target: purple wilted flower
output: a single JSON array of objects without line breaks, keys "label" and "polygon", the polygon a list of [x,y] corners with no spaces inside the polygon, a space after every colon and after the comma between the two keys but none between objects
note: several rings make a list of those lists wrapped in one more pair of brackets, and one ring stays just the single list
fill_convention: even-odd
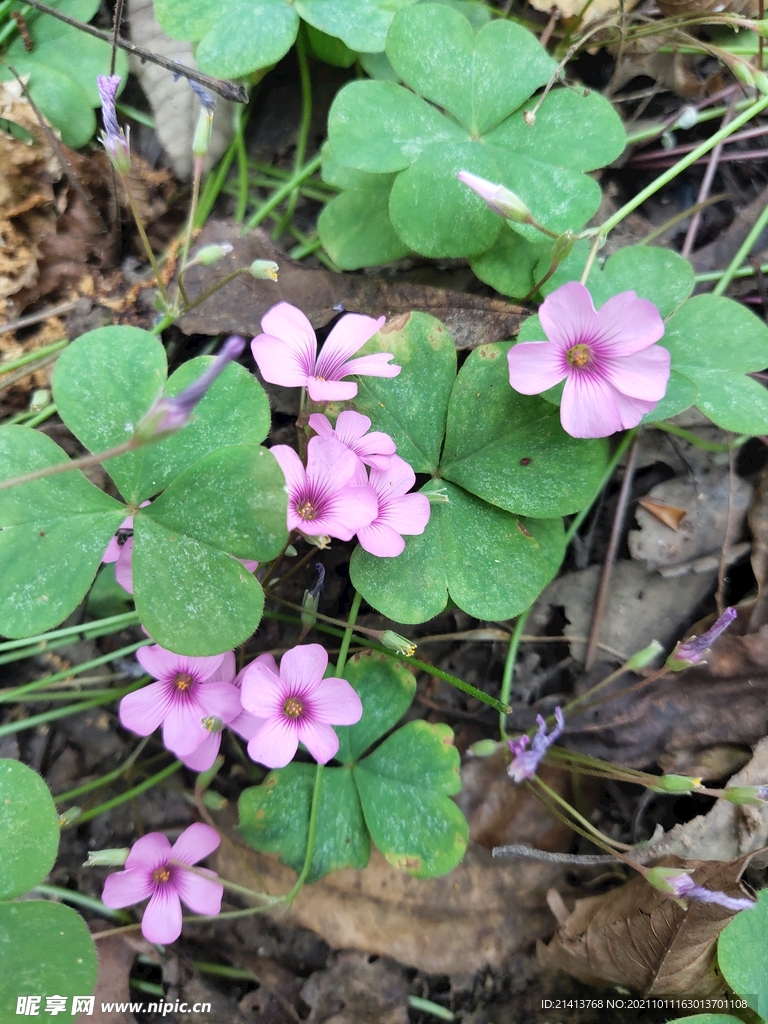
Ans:
[{"label": "purple wilted flower", "polygon": [[216,100],[215,96],[205,89],[202,85],[188,77],[187,81],[190,87],[200,101],[201,105],[208,113],[213,114],[216,107]]},{"label": "purple wilted flower", "polygon": [[691,875],[683,869],[670,868],[662,866],[658,866],[647,870],[644,874],[647,881],[656,888],[671,895],[675,898],[683,898],[705,903],[717,904],[730,910],[737,911],[754,908],[756,904],[753,900],[728,896],[726,893],[716,890],[711,890],[697,885]]},{"label": "purple wilted flower", "polygon": [[181,834],[173,846],[162,833],[153,832],[143,836],[134,844],[126,861],[126,870],[108,875],[102,895],[103,903],[112,908],[123,908],[151,897],[143,915],[141,931],[149,942],[165,944],[175,941],[182,932],[181,900],[196,914],[214,916],[220,913],[223,888],[216,873],[208,869],[197,869],[209,877],[185,869],[205,858],[219,846],[220,837],[216,830],[200,822],[191,825]]},{"label": "purple wilted flower", "polygon": [[509,746],[514,757],[507,770],[514,782],[519,783],[534,776],[543,757],[548,749],[560,736],[565,726],[565,722],[562,710],[558,705],[555,710],[556,727],[548,735],[546,722],[541,715],[537,715],[538,733],[534,736],[530,749],[526,749],[531,741],[529,736],[525,735],[516,740],[508,740]]},{"label": "purple wilted flower", "polygon": [[690,665],[701,662],[718,637],[726,631],[738,614],[734,607],[727,607],[710,629],[699,637],[694,637],[688,641],[677,645],[667,661],[667,666],[672,669],[678,671],[686,668]]},{"label": "purple wilted flower", "polygon": [[121,81],[120,75],[97,76],[97,86],[101,100],[104,129],[101,140],[115,169],[121,174],[129,172],[131,166],[129,140],[127,135],[119,125],[117,120],[115,104],[117,94]]},{"label": "purple wilted flower", "polygon": [[245,348],[245,341],[242,337],[234,335],[227,339],[213,362],[198,379],[176,396],[163,396],[155,402],[136,429],[135,436],[143,440],[158,439],[168,434],[175,433],[186,425],[193,410],[214,382],[230,362],[238,358]]}]

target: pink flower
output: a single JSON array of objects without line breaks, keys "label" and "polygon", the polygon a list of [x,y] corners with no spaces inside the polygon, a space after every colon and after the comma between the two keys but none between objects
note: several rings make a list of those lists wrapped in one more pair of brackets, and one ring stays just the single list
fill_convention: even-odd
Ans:
[{"label": "pink flower", "polygon": [[367,483],[364,467],[355,453],[333,438],[312,437],[308,445],[308,456],[306,470],[295,450],[285,445],[273,446],[271,450],[286,478],[288,493],[287,527],[289,531],[298,530],[310,536],[331,536],[345,541],[350,540],[359,529],[370,524],[376,516],[378,506],[376,493]]},{"label": "pink flower", "polygon": [[301,741],[318,763],[325,764],[336,754],[340,743],[332,725],[350,725],[359,721],[363,711],[360,698],[348,682],[339,678],[323,678],[328,662],[327,652],[317,643],[292,648],[283,655],[279,670],[263,656],[249,665],[243,674],[242,699],[244,708],[265,721],[248,743],[248,754],[253,760],[272,768],[282,768],[292,760]]},{"label": "pink flower", "polygon": [[291,387],[306,387],[312,401],[343,401],[357,396],[357,383],[341,381],[343,377],[351,375],[394,377],[400,373],[401,366],[387,365],[394,355],[381,353],[350,359],[383,325],[385,317],[375,319],[357,314],[347,314],[333,327],[318,356],[315,332],[306,316],[297,308],[283,301],[270,309],[261,320],[263,333],[254,338],[250,346],[263,378],[270,383]]},{"label": "pink flower", "polygon": [[104,563],[115,563],[115,576],[117,581],[129,594],[133,594],[132,571],[132,562],[133,538],[132,534],[127,535],[127,531],[133,531],[133,516],[128,516],[120,526],[116,534],[110,541],[102,559]]},{"label": "pink flower", "polygon": [[415,474],[411,466],[395,454],[389,461],[389,466],[384,469],[372,467],[369,476],[369,483],[378,496],[378,514],[371,524],[358,530],[358,540],[364,549],[379,557],[395,557],[404,550],[405,544],[402,535],[415,535],[423,533],[430,517],[430,504],[426,495],[418,493],[408,493],[415,483]]},{"label": "pink flower", "polygon": [[173,846],[163,834],[156,832],[145,835],[134,844],[126,861],[126,870],[108,875],[101,898],[107,906],[116,909],[125,907],[151,897],[143,915],[141,929],[145,938],[152,943],[166,944],[177,940],[182,930],[181,900],[196,914],[214,916],[220,913],[223,890],[222,884],[213,880],[218,877],[214,871],[203,869],[207,877],[185,870],[210,854],[219,846],[220,837],[216,830],[203,823],[194,823],[181,834]]},{"label": "pink flower", "polygon": [[596,312],[588,289],[576,282],[569,282],[550,294],[539,309],[539,318],[548,341],[525,342],[514,346],[508,353],[510,384],[518,392],[529,395],[541,393],[566,379],[559,413],[563,428],[574,437],[591,438],[607,436],[619,430],[636,426],[647,412],[652,410],[665,393],[670,371],[670,353],[655,343],[664,335],[664,324],[657,309],[650,301],[638,298],[634,291],[626,291],[611,298]]},{"label": "pink flower", "polygon": [[158,681],[122,697],[119,710],[120,720],[124,727],[144,736],[151,734],[159,725],[163,725],[163,741],[166,747],[180,757],[191,754],[207,741],[213,745],[215,735],[203,720],[218,718],[225,724],[236,718],[241,710],[240,693],[233,683],[236,666],[233,652],[207,657],[188,657],[175,654],[157,645],[140,648],[136,655],[138,662]]},{"label": "pink flower", "polygon": [[371,425],[371,419],[355,411],[349,410],[340,413],[334,429],[325,415],[316,413],[309,416],[309,424],[319,436],[335,438],[356,454],[365,465],[384,469],[388,467],[389,459],[396,451],[395,441],[387,434],[379,431],[367,433]]}]

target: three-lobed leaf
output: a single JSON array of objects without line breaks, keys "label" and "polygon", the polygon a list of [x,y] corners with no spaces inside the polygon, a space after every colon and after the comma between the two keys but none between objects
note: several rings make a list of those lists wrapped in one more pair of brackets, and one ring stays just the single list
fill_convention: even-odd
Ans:
[{"label": "three-lobed leaf", "polygon": [[765,938],[768,927],[768,890],[764,889],[758,893],[757,903],[753,908],[741,911],[728,924],[718,937],[718,964],[730,988],[739,996],[745,999],[751,1008],[765,1020],[768,1013],[768,949]]},{"label": "three-lobed leaf", "polygon": [[0,899],[7,900],[22,895],[44,880],[53,866],[58,849],[60,833],[58,814],[47,785],[37,773],[21,762],[9,759],[0,759],[0,805],[2,809],[2,830],[0,834]]}]

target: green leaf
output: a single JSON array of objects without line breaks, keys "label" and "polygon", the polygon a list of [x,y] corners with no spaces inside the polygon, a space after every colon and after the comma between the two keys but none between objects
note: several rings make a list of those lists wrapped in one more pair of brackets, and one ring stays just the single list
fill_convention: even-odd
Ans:
[{"label": "green leaf", "polygon": [[385,187],[389,190],[395,177],[394,173],[386,174],[379,174],[357,170],[342,163],[337,157],[327,140],[322,146],[322,155],[323,159],[321,173],[323,181],[339,189],[372,190],[380,189]]},{"label": "green leaf", "polygon": [[521,395],[510,386],[506,354],[512,346],[508,343],[495,343],[479,347],[471,353],[458,376],[450,399],[445,445],[441,462],[441,475],[480,497],[510,512],[547,519],[577,511],[591,500],[607,464],[608,446],[605,440],[579,440],[568,435],[560,426],[558,410],[538,397]]},{"label": "green leaf", "polygon": [[657,403],[656,407],[643,418],[642,423],[651,423],[670,418],[698,403],[699,390],[695,383],[678,371],[673,369],[670,374],[666,392],[663,398]]},{"label": "green leaf", "polygon": [[[295,41],[300,21],[296,9],[284,0],[225,0],[217,5],[207,4],[211,20],[210,27],[200,39],[195,55],[200,71],[222,78],[236,78],[246,76],[255,70],[275,64],[286,54]],[[165,7],[186,10],[187,0],[167,0]],[[164,20],[157,15],[162,27]]]},{"label": "green leaf", "polygon": [[349,167],[376,173],[399,171],[409,166],[424,148],[437,142],[460,141],[467,137],[463,131],[418,96],[394,83],[382,81],[356,81],[348,84],[337,93],[330,110],[328,120],[328,137],[336,158]]},{"label": "green leaf", "polygon": [[359,55],[360,65],[368,76],[373,79],[378,80],[398,83],[400,80],[390,63],[384,52],[379,53],[363,53]]},{"label": "green leaf", "polygon": [[384,48],[387,32],[395,12],[399,9],[415,2],[415,0],[295,0],[296,10],[309,24],[331,36],[339,37],[351,50],[361,52],[378,52]]},{"label": "green leaf", "polygon": [[337,759],[350,766],[363,755],[372,744],[392,728],[409,708],[415,693],[416,683],[414,675],[404,666],[386,655],[373,652],[365,652],[352,657],[345,668],[344,677],[360,696],[363,707],[363,716],[355,725],[336,728],[340,743]]},{"label": "green leaf", "polygon": [[[368,266],[376,266],[388,263],[407,255],[409,250],[396,233],[389,216],[389,200],[392,185],[391,181],[385,181],[381,187],[366,189],[353,189],[343,192],[328,203],[321,212],[317,225],[321,242],[333,261],[343,270],[352,270]],[[360,231],[360,224],[365,224],[365,232]]]},{"label": "green leaf", "polygon": [[69,907],[49,901],[29,900],[0,904],[0,946],[3,950],[3,970],[0,974],[0,1018],[9,1021],[16,1020],[17,998],[23,995],[43,996],[38,1015],[42,1018],[45,1012],[45,994],[64,996],[71,1011],[71,996],[87,996],[95,987],[98,970],[98,960],[93,940],[83,918]]},{"label": "green leaf", "polygon": [[[523,109],[519,110],[487,135],[487,143],[543,162],[580,171],[589,171],[609,164],[621,154],[626,143],[626,137],[621,120],[609,102],[596,91],[581,94],[575,90],[563,88],[550,90],[536,113],[534,126],[526,124]],[[573,144],[574,129],[578,131],[578,145]]]},{"label": "green leaf", "polygon": [[531,242],[505,224],[503,224],[497,240],[489,249],[470,260],[471,268],[478,278],[502,294],[522,299],[531,292],[537,280],[544,276],[545,271],[537,271],[537,266],[546,263],[548,270],[552,242]]},{"label": "green leaf", "polygon": [[427,146],[395,180],[390,198],[389,211],[394,230],[406,245],[424,255],[434,257],[458,257],[481,253],[492,245],[498,236],[503,222],[480,198],[457,179],[457,174],[462,168],[489,180],[499,180],[500,176],[497,163],[490,152],[478,142],[466,140],[461,142],[453,141]]},{"label": "green leaf", "polygon": [[447,481],[431,481],[421,490],[442,492],[448,503],[432,504],[430,521],[422,535],[407,538],[404,552],[396,558],[377,558],[358,547],[353,553],[349,571],[354,586],[373,607],[397,623],[421,623],[443,611],[449,595],[462,610],[477,618],[498,621],[510,618],[525,610],[557,572],[565,552],[562,520],[523,520],[481,500]]},{"label": "green leaf", "polygon": [[115,563],[111,562],[102,566],[95,579],[88,596],[86,608],[87,615],[92,618],[99,618],[126,613],[133,609],[133,597],[116,581],[115,570]]},{"label": "green leaf", "polygon": [[[0,492],[0,632],[7,637],[21,637],[40,633],[58,624],[77,607],[90,586],[107,545],[125,516],[125,507],[95,487],[77,469],[45,478]],[[0,479],[8,479],[37,469],[69,462],[68,456],[46,435],[26,427],[8,426],[0,429]]]},{"label": "green leaf", "polygon": [[732,919],[720,934],[718,941],[718,964],[728,984],[738,996],[744,998],[752,1009],[765,1019],[768,1009],[768,945],[765,940],[768,929],[768,890],[764,889],[758,893],[757,905],[753,908],[741,911]]},{"label": "green leaf", "polygon": [[312,52],[317,58],[333,66],[344,68],[349,68],[354,64],[358,55],[341,40],[307,24],[306,29],[307,38]]},{"label": "green leaf", "polygon": [[[108,326],[90,332],[80,337],[60,354],[53,373],[53,392],[60,416],[66,425],[91,452],[98,453],[125,442],[162,391],[167,371],[167,361],[163,345],[155,335],[134,327]],[[138,503],[141,465],[145,457],[143,449],[139,449],[110,460],[105,467],[127,501]]]},{"label": "green leaf", "polygon": [[213,6],[209,0],[154,0],[154,11],[156,19],[165,33],[178,40],[196,41],[200,39],[215,25],[217,20],[226,12],[229,5],[227,0]]},{"label": "green leaf", "polygon": [[[284,768],[270,772],[262,785],[244,790],[239,800],[239,830],[248,843],[256,850],[280,854],[282,861],[298,873],[302,869],[306,854],[308,826],[316,769],[315,765],[293,762]],[[308,882],[315,881],[331,871],[344,867],[365,868],[370,857],[370,843],[351,769],[345,768],[325,768],[321,780],[316,838]]]},{"label": "green leaf", "polygon": [[[96,129],[96,120],[93,109],[80,85],[61,71],[42,64],[35,64],[22,60],[19,73],[29,77],[27,83],[31,97],[44,116],[61,131],[63,143],[71,148],[76,149],[86,144],[92,137]],[[0,80],[8,80],[12,77],[6,67],[0,66]]]},{"label": "green leaf", "polygon": [[3,825],[0,835],[0,898],[9,899],[24,894],[42,881],[53,867],[59,844],[60,829],[57,812],[47,785],[37,773],[23,763],[8,759],[0,759],[0,805],[3,809],[2,819]]},{"label": "green leaf", "polygon": [[[196,407],[189,422],[182,430],[160,442],[140,449],[141,460],[136,500],[141,501],[161,491],[176,476],[202,457],[219,448],[240,444],[257,445],[267,436],[271,421],[268,398],[262,387],[250,372],[236,363],[230,363],[216,380]],[[181,365],[168,380],[163,394],[174,397],[195,381],[214,360],[213,355],[190,360]]]},{"label": "green leaf", "polygon": [[451,113],[475,138],[491,130],[516,109],[539,87],[545,84],[556,69],[556,64],[531,33],[510,21],[499,20],[489,23],[475,36],[472,25],[459,11],[445,5],[423,4],[400,11],[393,21],[386,41],[386,51],[393,68],[413,90]]},{"label": "green leaf", "polygon": [[475,32],[479,31],[491,20],[491,13],[482,0],[416,0],[420,4],[436,2],[452,8],[460,13],[469,20]]},{"label": "green leaf", "polygon": [[453,731],[445,724],[430,724],[424,721],[413,721],[398,730],[353,769],[367,826],[377,847],[391,864],[417,877],[435,877],[451,871],[463,857],[468,841],[468,825],[461,811],[448,796],[460,790],[459,755],[453,744]]},{"label": "green leaf", "polygon": [[399,454],[418,473],[432,473],[436,471],[439,461],[450,394],[456,374],[456,351],[452,338],[440,321],[426,314],[415,312],[393,319],[365,345],[360,354],[387,352],[395,354],[393,362],[403,368],[397,377],[388,379],[369,377],[360,377],[355,407],[372,420],[372,429],[386,431],[395,441]]}]

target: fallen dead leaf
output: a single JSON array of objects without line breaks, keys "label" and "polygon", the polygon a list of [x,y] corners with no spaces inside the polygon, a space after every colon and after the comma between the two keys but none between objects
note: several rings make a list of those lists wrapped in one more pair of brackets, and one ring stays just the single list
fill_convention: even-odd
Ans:
[{"label": "fallen dead leaf", "polygon": [[[138,951],[125,935],[113,935],[97,941],[98,957],[98,977],[94,993],[96,1007],[104,1003],[127,1003],[132,999],[129,984],[129,975]],[[99,1024],[137,1024],[134,1014],[123,1010],[100,1010]],[[91,930],[96,932],[108,929],[110,925],[101,921],[90,923]],[[81,1013],[74,1024],[89,1024],[92,1020],[89,1014]]]},{"label": "fallen dead leaf", "polygon": [[328,968],[314,973],[302,988],[301,997],[311,1008],[308,1024],[408,1024],[408,985],[404,970],[400,965],[386,958],[379,958],[353,951],[345,951],[337,954]]},{"label": "fallen dead leaf", "polygon": [[249,266],[256,259],[274,260],[280,267],[278,283],[256,280],[246,273],[239,276],[181,319],[178,326],[188,334],[239,333],[250,337],[260,332],[260,319],[268,309],[279,301],[287,301],[301,308],[315,327],[322,327],[336,316],[341,307],[373,316],[390,316],[417,310],[429,313],[442,321],[453,335],[457,348],[465,349],[514,336],[528,314],[523,308],[499,299],[427,286],[403,283],[379,276],[347,273],[339,274],[327,270],[304,267],[276,249],[265,232],[258,229],[242,237],[238,224],[210,221],[195,241],[197,247],[227,241],[233,245],[233,252],[212,266],[191,268],[184,279],[190,299],[194,299],[237,268]]},{"label": "fallen dead leaf", "polygon": [[[647,995],[688,996],[692,993],[705,997],[718,995],[725,991],[725,982],[715,969],[716,938],[735,913],[718,905],[689,902],[686,908],[650,885],[639,874],[624,885],[604,895],[578,900],[569,918],[560,926],[548,946],[539,945],[540,962],[547,967],[561,969],[587,984],[613,983]],[[746,860],[725,863],[692,861],[666,856],[659,864],[691,870],[696,884],[742,898],[746,893],[738,883]]]},{"label": "fallen dead leaf", "polygon": [[677,532],[680,528],[680,523],[687,513],[685,509],[677,508],[672,506],[664,505],[646,498],[642,498],[638,500],[638,504],[649,512],[665,525]]}]

